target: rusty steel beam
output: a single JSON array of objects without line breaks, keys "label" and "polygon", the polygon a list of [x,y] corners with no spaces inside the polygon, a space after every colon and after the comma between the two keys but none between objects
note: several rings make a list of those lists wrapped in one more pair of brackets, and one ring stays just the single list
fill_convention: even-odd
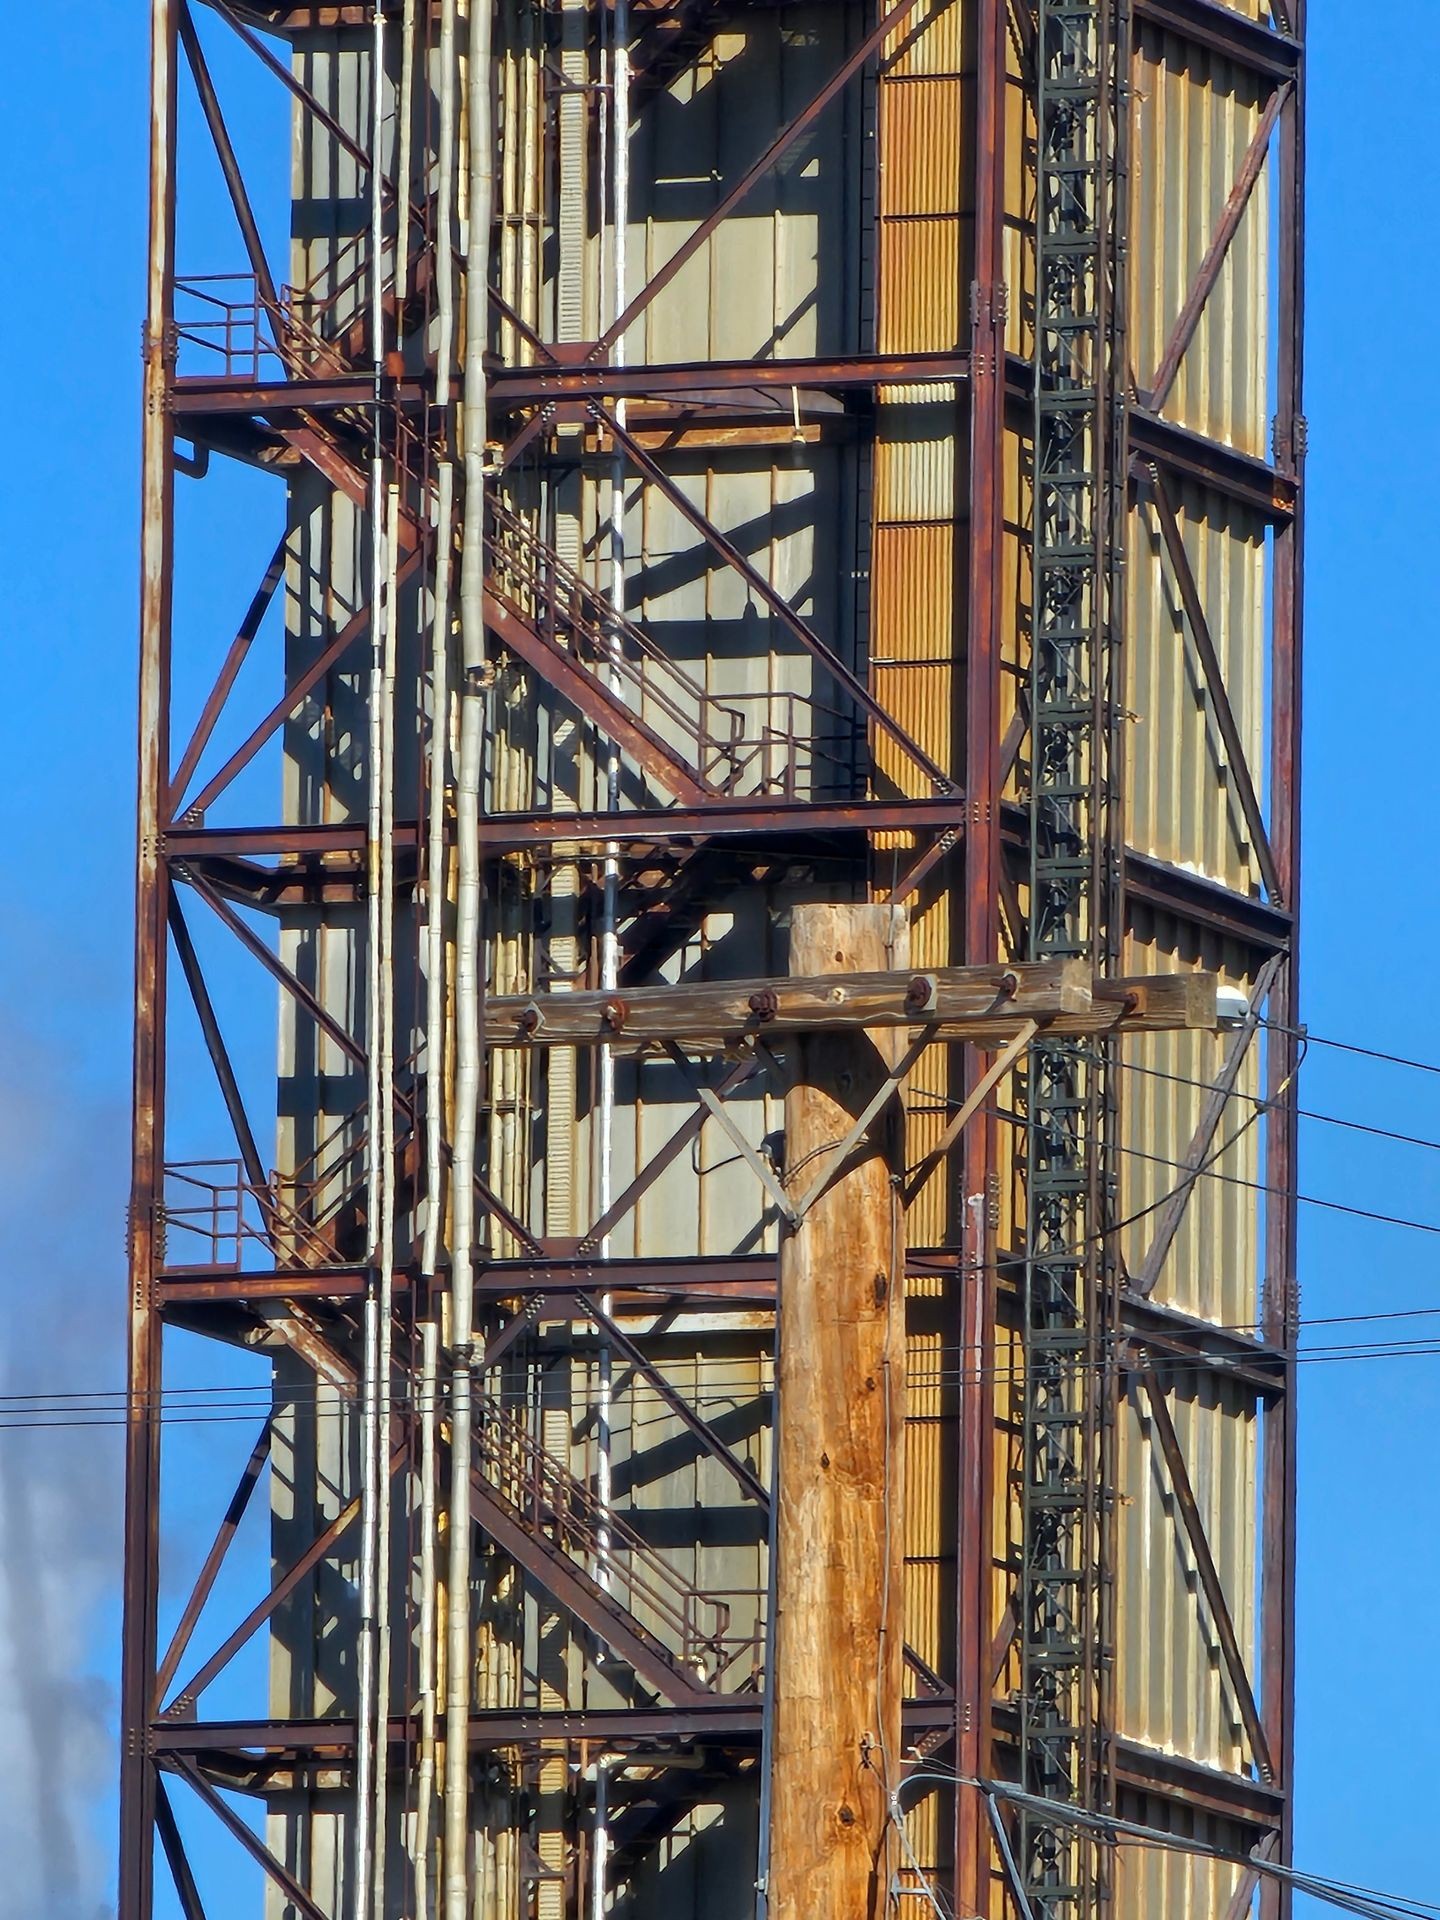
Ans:
[{"label": "rusty steel beam", "polygon": [[267,1416],[226,1509],[219,1528],[194,1583],[155,1678],[152,1714],[159,1714],[166,1691],[175,1674],[237,1530],[270,1457],[274,1415]]},{"label": "rusty steel beam", "polygon": [[[1263,1414],[1262,1538],[1260,1571],[1262,1710],[1279,1783],[1286,1794],[1276,1857],[1287,1865],[1292,1858],[1293,1816],[1297,1420],[1294,1353],[1298,1318],[1296,1165],[1299,1135],[1294,1076],[1300,1055],[1293,1030],[1299,1022],[1298,936],[1270,997],[1272,1026],[1267,1036],[1267,1092],[1276,1102],[1267,1131],[1265,1178],[1273,1193],[1267,1208],[1262,1313],[1265,1339],[1287,1355],[1283,1393]],[[1298,908],[1301,868],[1300,821],[1304,566],[1304,372],[1305,74],[1302,60],[1280,123],[1278,222],[1279,343],[1275,429],[1276,464],[1293,477],[1297,506],[1287,525],[1277,528],[1274,545],[1270,676],[1272,833],[1275,857],[1292,911]],[[1261,1899],[1261,1920],[1289,1920],[1291,1893],[1268,1878]],[[1290,24],[1300,44],[1305,36],[1307,0],[1290,0]]]},{"label": "rusty steel beam", "polygon": [[[358,1495],[351,1499],[277,1580],[265,1596],[245,1616],[191,1677],[178,1689],[172,1701],[163,1710],[162,1717],[169,1719],[192,1719],[197,1702],[205,1690],[309,1573],[326,1558],[360,1514],[361,1502]],[[408,1456],[408,1444],[393,1449],[389,1462],[388,1476],[392,1479]]]},{"label": "rusty steel beam", "polygon": [[[1000,698],[1003,599],[1001,585],[1005,480],[1005,182],[1006,33],[1005,0],[978,0],[974,140],[975,216],[970,392],[968,604],[965,637],[965,699],[963,960],[969,965],[990,965],[998,958],[1001,849]],[[993,1766],[990,1651],[993,1574],[994,1390],[985,1365],[961,1369],[957,1438],[957,1538],[965,1544],[957,1559],[955,1608],[958,1771],[987,1778]],[[995,1121],[983,1108],[966,1123],[960,1141],[958,1320],[960,1350],[985,1357],[995,1352],[995,1262],[990,1202],[997,1147]],[[990,1907],[991,1833],[976,1795],[956,1794],[952,1911],[983,1913]],[[986,1084],[987,1063],[980,1049],[964,1048],[967,1099]]]},{"label": "rusty steel beam", "polygon": [[187,0],[178,0],[178,31],[209,133],[217,156],[263,306],[270,314],[273,327],[276,307],[276,287],[268,265],[260,232],[245,182]]},{"label": "rusty steel beam", "polygon": [[171,889],[167,903],[169,929],[190,994],[248,1179],[258,1188],[265,1185],[265,1168],[195,949],[176,892]]},{"label": "rusty steel beam", "polygon": [[[369,631],[370,607],[359,609],[319,652],[306,670],[299,676],[194,799],[188,811],[202,816],[284,723],[291,718],[313,690],[320,685],[355,643]],[[419,551],[413,551],[400,562],[396,577],[397,589],[407,582],[420,564]]]},{"label": "rusty steel beam", "polygon": [[204,1907],[163,1780],[157,1780],[155,1788],[156,1798],[156,1827],[180,1904],[183,1920],[207,1920]]},{"label": "rusty steel beam", "polygon": [[1237,939],[1262,957],[1288,947],[1294,936],[1294,916],[1291,910],[1237,892],[1189,870],[1132,850],[1126,850],[1126,888],[1128,897],[1161,908],[1191,926]]},{"label": "rusty steel beam", "polygon": [[204,752],[283,575],[289,537],[282,533],[269,563],[235,635],[167,791],[165,810],[167,819],[174,819],[181,809],[184,794]]},{"label": "rusty steel beam", "polygon": [[1151,1795],[1176,1805],[1248,1825],[1262,1833],[1274,1830],[1283,1811],[1283,1796],[1273,1787],[1246,1775],[1229,1773],[1132,1739],[1117,1737],[1114,1742],[1117,1784],[1128,1790]]},{"label": "rusty steel beam", "polygon": [[307,1920],[330,1920],[284,1865],[258,1837],[244,1820],[219,1794],[188,1755],[175,1753],[169,1763],[187,1782],[198,1797],[232,1835],[282,1893],[287,1903]]},{"label": "rusty steel beam", "polygon": [[129,1290],[121,1660],[120,1856],[117,1895],[122,1920],[148,1920],[152,1909],[157,1781],[146,1739],[153,1688],[159,1582],[160,1405],[162,1324],[154,1288],[164,1155],[166,932],[169,873],[160,847],[168,775],[172,593],[174,446],[166,399],[174,349],[173,323],[177,26],[173,0],[150,0],[149,181],[147,299],[144,340],[134,1033],[131,1175],[127,1255]]},{"label": "rusty steel beam", "polygon": [[1282,81],[1297,73],[1303,48],[1294,31],[1277,31],[1215,0],[1132,0],[1136,20],[1174,34],[1193,45],[1210,49],[1262,76]]},{"label": "rusty steel beam", "polygon": [[750,1500],[759,1505],[768,1517],[770,1509],[770,1493],[748,1464],[739,1459],[709,1423],[672,1384],[629,1335],[589,1292],[578,1293],[577,1303],[632,1370],[639,1374],[660,1396],[682,1424],[694,1435],[707,1455],[717,1461]]},{"label": "rusty steel beam", "polygon": [[[372,169],[373,156],[342,124],[284,62],[280,60],[244,22],[228,0],[204,0],[233,30],[266,69],[317,122],[368,177]],[[380,182],[383,195],[392,202],[397,198],[395,183],[382,172]]]},{"label": "rusty steel beam", "polygon": [[500,641],[530,666],[550,687],[631,757],[648,775],[680,801],[691,805],[702,804],[712,789],[698,771],[682,762],[644,722],[637,717],[619,694],[614,693],[573,655],[492,591],[487,589],[485,600],[486,623]]},{"label": "rusty steel beam", "polygon": [[1135,405],[1130,412],[1130,448],[1135,461],[1157,463],[1179,476],[1211,489],[1238,504],[1252,509],[1276,527],[1285,525],[1295,512],[1296,492],[1293,477],[1284,470]]},{"label": "rusty steel beam", "polygon": [[951,351],[705,362],[623,365],[593,361],[517,367],[495,366],[489,371],[487,391],[491,407],[496,410],[563,400],[584,401],[625,398],[682,397],[698,391],[778,389],[787,394],[792,388],[839,392],[856,390],[867,393],[883,384],[957,383],[971,377],[971,352]]},{"label": "rusty steel beam", "polygon": [[[735,1742],[749,1746],[761,1739],[764,1700],[757,1693],[706,1695],[703,1699],[668,1706],[474,1709],[469,1716],[470,1741],[477,1750],[567,1741],[656,1748]],[[157,1753],[168,1758],[212,1756],[252,1760],[259,1766],[293,1761],[344,1760],[353,1749],[357,1733],[354,1719],[250,1720],[157,1723],[151,1735]],[[954,1704],[951,1700],[920,1697],[907,1700],[903,1709],[906,1733],[947,1732],[953,1722]],[[414,1747],[419,1723],[397,1716],[388,1722],[388,1740],[394,1748]]]},{"label": "rusty steel beam", "polygon": [[[291,374],[284,378],[270,379],[244,374],[183,374],[174,381],[169,400],[171,415],[187,424],[213,416],[260,415],[275,423],[293,424],[291,416],[362,409],[373,405],[375,385],[373,374],[332,372],[322,375]],[[425,403],[425,392],[415,380],[386,376],[382,382],[382,400],[404,411],[418,411]]]}]

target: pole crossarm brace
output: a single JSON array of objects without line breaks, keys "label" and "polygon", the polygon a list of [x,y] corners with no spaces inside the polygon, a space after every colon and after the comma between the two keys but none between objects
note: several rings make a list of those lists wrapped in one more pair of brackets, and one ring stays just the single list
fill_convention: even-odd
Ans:
[{"label": "pole crossarm brace", "polygon": [[1234,1028],[1221,1070],[1209,1091],[1184,1159],[1184,1178],[1158,1211],[1152,1238],[1141,1265],[1130,1284],[1130,1291],[1146,1299],[1153,1293],[1201,1173],[1211,1152],[1219,1124],[1236,1086],[1242,1066],[1261,1023],[1265,1002],[1285,956],[1275,955],[1264,966],[1258,975],[1244,1016]]},{"label": "pole crossarm brace", "polygon": [[629,1050],[675,1043],[723,1048],[790,1033],[843,1028],[917,1028],[930,1041],[963,1039],[980,1046],[1005,1046],[1031,1022],[1053,1037],[1221,1027],[1216,974],[1196,972],[1095,980],[1084,962],[1069,959],[997,965],[754,980],[558,994],[491,996],[483,1006],[487,1045],[552,1046],[602,1042]]}]

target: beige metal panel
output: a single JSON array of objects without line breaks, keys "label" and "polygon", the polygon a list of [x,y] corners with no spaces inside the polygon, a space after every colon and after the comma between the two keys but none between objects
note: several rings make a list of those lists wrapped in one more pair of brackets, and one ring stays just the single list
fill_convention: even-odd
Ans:
[{"label": "beige metal panel", "polygon": [[[1130,345],[1134,369],[1143,391],[1148,386],[1197,274],[1262,112],[1254,77],[1243,68],[1170,35],[1143,28],[1137,36],[1132,176]],[[1165,406],[1167,417],[1257,455],[1265,455],[1267,434],[1266,359],[1268,335],[1268,225],[1266,183],[1263,176],[1255,190]]]},{"label": "beige metal panel", "polygon": [[[1164,1920],[1219,1920],[1228,1913],[1245,1871],[1238,1867],[1181,1851],[1170,1851],[1154,1846],[1118,1848],[1115,1858],[1115,1903],[1118,1913],[1145,1917],[1164,1916]],[[1150,1825],[1161,1825],[1199,1845],[1244,1854],[1253,1843],[1253,1830],[1210,1814],[1175,1805],[1165,1810],[1153,1801],[1125,1795],[1119,1808],[1120,1816]]]},{"label": "beige metal panel", "polygon": [[[1126,757],[1127,840],[1138,850],[1205,875],[1240,892],[1258,891],[1258,866],[1201,660],[1185,616],[1153,503],[1143,496],[1130,518]],[[1199,487],[1171,483],[1171,495],[1253,784],[1262,790],[1263,694],[1265,631],[1265,526],[1259,516]]]},{"label": "beige metal panel", "polygon": [[[683,267],[627,338],[630,359],[656,361],[812,354],[843,349],[854,333],[855,309],[841,237],[850,213],[845,175],[845,125],[855,106],[850,101],[827,112]],[[818,90],[844,55],[849,9],[803,7],[749,12],[741,29],[719,33],[691,70],[642,108],[632,144],[632,219],[629,254],[632,297],[667,260],[716,203],[716,180],[729,184],[762,152],[778,128]]]},{"label": "beige metal panel", "polygon": [[[1210,1150],[1208,1172],[1193,1182],[1184,1216],[1160,1275],[1153,1298],[1193,1316],[1244,1331],[1258,1320],[1259,1227],[1256,1191],[1263,1135],[1256,1119],[1260,1066],[1258,1047],[1251,1046]],[[1121,1043],[1118,1075],[1121,1121],[1118,1218],[1133,1222],[1121,1232],[1124,1258],[1130,1273],[1140,1272],[1155,1229],[1157,1204],[1185,1181],[1181,1169],[1205,1104],[1207,1087],[1219,1073],[1230,1039],[1226,1034],[1176,1033],[1130,1036]],[[1125,955],[1127,972],[1210,969],[1244,992],[1252,986],[1249,956],[1235,943],[1182,934],[1174,920],[1137,907]]]},{"label": "beige metal panel", "polygon": [[[1229,1772],[1244,1772],[1249,1760],[1239,1709],[1221,1654],[1220,1643],[1141,1390],[1133,1385],[1121,1408],[1119,1439],[1116,1706],[1118,1730],[1122,1735]],[[1254,1598],[1258,1436],[1252,1397],[1244,1386],[1178,1375],[1168,1401],[1202,1519],[1242,1651],[1252,1649],[1256,1628]]]}]

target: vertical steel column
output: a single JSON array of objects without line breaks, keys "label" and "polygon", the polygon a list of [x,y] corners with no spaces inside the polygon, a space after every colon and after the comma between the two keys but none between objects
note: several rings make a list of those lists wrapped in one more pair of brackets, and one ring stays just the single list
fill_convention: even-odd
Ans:
[{"label": "vertical steel column", "polygon": [[[1115,178],[1120,140],[1123,0],[1040,0],[1036,20],[1035,355],[1033,412],[1029,951],[1032,957],[1082,956],[1103,969],[1120,937],[1110,780],[1114,641],[1119,625],[1113,488],[1123,484],[1123,404],[1117,408]],[[1106,1301],[1112,1296],[1104,1248],[1110,1123],[1103,1045],[1039,1045],[1032,1050],[1027,1095],[1020,1607],[1022,1681],[1019,1738],[1022,1785],[1068,1806],[1095,1804],[1108,1619],[1103,1570],[1108,1444],[1104,1386]],[[1076,1920],[1097,1910],[1104,1895],[1098,1850],[1063,1820],[1027,1812],[1021,1823],[1020,1870],[1034,1920]]]},{"label": "vertical steel column", "polygon": [[148,1920],[152,1905],[156,1785],[148,1745],[156,1651],[161,1355],[161,1320],[154,1292],[159,1207],[163,1174],[166,940],[168,885],[161,835],[168,772],[173,460],[168,391],[174,356],[173,291],[176,25],[173,0],[151,0],[150,178],[147,307],[144,337],[140,674],[138,708],[137,879],[131,1196],[128,1223],[129,1308],[121,1703],[121,1833],[118,1909],[121,1920]]},{"label": "vertical steel column", "polygon": [[[1004,363],[1007,296],[1003,252],[1005,113],[1007,24],[1005,0],[979,0],[976,43],[975,126],[975,230],[971,309],[968,606],[966,641],[964,962],[992,963],[998,950],[1001,546],[1003,530]],[[991,1528],[995,1417],[989,1362],[994,1349],[995,1295],[991,1209],[995,1162],[994,1124],[983,1111],[966,1128],[963,1136],[960,1239],[961,1355],[957,1601],[957,1766],[964,1775],[990,1774]],[[955,1912],[987,1911],[991,1835],[982,1800],[971,1793],[956,1796]]]},{"label": "vertical steel column", "polygon": [[[1284,895],[1293,915],[1290,951],[1269,1000],[1272,1027],[1267,1036],[1267,1094],[1277,1102],[1268,1122],[1265,1177],[1267,1188],[1263,1315],[1265,1339],[1286,1354],[1282,1395],[1268,1401],[1263,1418],[1261,1597],[1262,1712],[1277,1782],[1284,1792],[1278,1858],[1290,1861],[1293,1823],[1293,1751],[1296,1416],[1294,1347],[1297,1327],[1296,1093],[1292,1078],[1299,1052],[1292,1032],[1298,1018],[1299,921],[1305,424],[1303,410],[1305,90],[1303,53],[1280,123],[1279,298],[1278,385],[1274,426],[1274,460],[1296,483],[1293,516],[1277,529],[1274,548],[1269,805],[1271,843]],[[1267,1878],[1261,1890],[1261,1920],[1286,1920],[1292,1906],[1292,1890]],[[1304,42],[1305,0],[1292,0],[1292,31]]]}]

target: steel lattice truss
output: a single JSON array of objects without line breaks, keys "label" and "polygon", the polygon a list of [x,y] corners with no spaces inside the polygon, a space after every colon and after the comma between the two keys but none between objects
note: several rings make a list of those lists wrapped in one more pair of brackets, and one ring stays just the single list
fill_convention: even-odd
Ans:
[{"label": "steel lattice truss", "polygon": [[[1121,922],[1114,745],[1122,517],[1111,506],[1126,463],[1118,180],[1124,173],[1126,9],[1107,0],[1041,0],[1035,23],[1036,207],[1032,558],[1029,947],[1032,956],[1078,955],[1113,965]],[[1027,1259],[1024,1288],[1021,1777],[1028,1789],[1066,1804],[1103,1805],[1101,1709],[1107,1668],[1106,1505],[1113,1478],[1113,1358],[1108,1330],[1114,1261],[1108,1246],[1113,1118],[1106,1047],[1082,1044],[1033,1047],[1027,1083]],[[1022,1823],[1020,1859],[1032,1911],[1065,1920],[1094,1911],[1100,1895],[1098,1852],[1077,1830],[1030,1813]]]},{"label": "steel lattice truss", "polygon": [[[541,76],[528,127],[544,156],[540,207],[494,190],[497,260],[593,245],[618,292],[527,306],[482,249],[465,295],[488,351],[436,379],[476,229],[441,189],[438,153],[460,150],[428,88],[478,8],[153,0],[121,1918],[204,1920],[186,1823],[203,1811],[258,1865],[271,1898],[309,1920],[341,1920],[320,1887],[323,1823],[379,1782],[378,1845],[355,1849],[362,1879],[413,1802],[437,1674],[420,1672],[405,1599],[386,1648],[380,1513],[414,1525],[459,1453],[453,1507],[491,1613],[525,1613],[568,1641],[584,1686],[519,1684],[456,1709],[451,1748],[515,1895],[516,1919],[589,1910],[596,1893],[594,1757],[619,1755],[607,1839],[616,1873],[644,1873],[705,1793],[756,1796],[765,1729],[764,1599],[709,1583],[610,1491],[546,1409],[543,1376],[582,1347],[650,1397],[762,1541],[773,1489],[725,1424],[669,1373],[653,1323],[701,1314],[728,1328],[765,1324],[776,1305],[775,1235],[808,1191],[744,1115],[786,1072],[765,1026],[776,1017],[764,985],[724,1043],[672,1037],[645,1057],[677,1092],[614,1179],[597,1177],[559,1226],[541,1189],[546,1143],[510,1146],[559,1096],[563,1067],[538,1064],[551,993],[590,988],[606,1060],[623,1055],[629,996],[669,977],[708,923],[747,899],[832,888],[917,914],[947,899],[947,964],[993,971],[998,994],[1030,963],[1074,960],[1143,1027],[1117,974],[1138,914],[1222,955],[1251,1008],[1200,1094],[1174,1187],[1120,1246],[1120,1074],[1112,1042],[1081,1037],[1034,1046],[1012,1136],[996,1111],[996,1050],[1015,1033],[924,1057],[948,1114],[908,1173],[944,1187],[934,1245],[911,1245],[908,1274],[954,1350],[984,1357],[946,1382],[931,1656],[906,1646],[905,1764],[930,1761],[921,1873],[950,1912],[1087,1920],[1120,1902],[1106,1855],[1065,1822],[1065,1807],[1138,1810],[1187,1832],[1200,1812],[1270,1857],[1289,1847],[1294,1275],[1294,915],[1304,418],[1299,411],[1303,4],[1272,5],[1264,22],[1219,0],[955,0],[964,51],[938,79],[959,99],[954,320],[895,332],[908,290],[887,263],[888,231],[929,229],[930,205],[887,208],[917,154],[899,98],[937,76],[903,67],[906,48],[947,33],[947,8],[903,0],[845,9],[843,31],[795,29],[787,10],[774,43],[813,48],[782,118],[696,191],[695,221],[627,281],[611,114],[644,120],[686,87],[703,103],[726,55],[772,9],[738,0],[499,8],[506,55]],[[856,319],[812,350],[640,358],[647,319],[846,114],[847,219],[864,229],[816,242],[854,270]],[[1118,1427],[1133,1415],[1210,1635],[1219,1685],[1239,1731],[1233,1767],[1199,1765],[1125,1733],[1115,1708]],[[1228,884],[1133,843],[1123,783],[1123,561],[1149,543],[1255,880]],[[1233,185],[1195,238],[1152,368],[1126,333],[1137,64],[1219,63],[1247,113]],[[886,407],[950,407],[955,539],[943,728],[866,646],[886,595],[908,605],[874,558]],[[161,1635],[161,1393],[170,1327],[271,1356],[275,1411],[236,1454],[237,1479],[166,1635]],[[171,734],[176,481],[234,458],[283,482],[285,533],[258,555],[254,590],[197,713]],[[1276,1102],[1255,1172],[1271,1190],[1259,1338],[1177,1310],[1163,1279],[1186,1239],[1201,1171],[1262,1071]],[[1180,403],[1257,183],[1277,181],[1278,381],[1270,455],[1196,425]],[[239,50],[294,115],[297,153],[323,153],[338,203],[362,210],[335,255],[280,271],[267,249],[222,98],[220,46]],[[814,583],[787,586],[696,477],[695,454],[809,475],[845,460],[863,522],[840,559],[815,566],[856,586],[853,631]],[[322,1591],[359,1606],[351,1653],[396,1679],[367,1716],[348,1698],[220,1717],[214,1702]],[[1264,1424],[1258,1620],[1227,1586],[1186,1421],[1186,1382],[1198,1377]],[[296,1444],[295,1404],[324,1403],[367,1460],[288,1529],[268,1585],[240,1617],[217,1620],[233,1547]],[[781,697],[760,708],[697,663],[646,601],[677,550],[744,606],[774,661],[801,662]],[[281,1173],[224,1028],[231,1017],[208,954],[225,941],[313,1069],[310,1111]],[[1273,593],[1263,727],[1233,683],[1223,615],[1197,556],[1198,499],[1266,542]],[[729,1251],[616,1250],[663,1188],[717,1139],[752,1184]],[[217,158],[234,215],[234,276],[188,280],[177,238],[179,100]],[[166,1035],[183,1001],[196,1017],[233,1144],[181,1163],[167,1134]],[[473,890],[481,926],[468,1032],[433,1045],[428,904]],[[238,810],[251,773],[284,747],[303,799],[265,819]],[[1014,1821],[943,1777],[1012,1777],[1056,1805]],[[393,37],[374,111],[333,73],[377,30]],[[445,1298],[458,1249],[426,1222],[469,1214],[470,1323]],[[379,1905],[438,1912],[407,1839]],[[561,741],[534,791],[495,773],[512,741]],[[268,618],[296,621],[276,683],[246,675]],[[410,87],[422,103],[408,152],[374,131]],[[1015,1401],[996,1410],[995,1357],[1012,1334],[1023,1355]],[[469,1050],[476,1140],[454,1124],[456,1063]],[[1241,1920],[1256,1886],[1249,1874],[1218,1892],[1215,1920]],[[596,775],[562,793],[564,741],[580,739]],[[626,551],[625,497],[664,531]],[[477,784],[461,772],[467,725],[484,739]],[[582,528],[573,493],[583,472],[602,506]],[[498,972],[503,935],[534,976]]]}]

